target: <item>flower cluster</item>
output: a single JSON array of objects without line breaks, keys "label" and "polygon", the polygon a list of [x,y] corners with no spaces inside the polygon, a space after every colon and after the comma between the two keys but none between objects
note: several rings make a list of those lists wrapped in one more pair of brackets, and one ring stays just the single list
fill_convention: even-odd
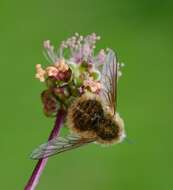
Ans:
[{"label": "flower cluster", "polygon": [[47,116],[53,116],[56,112],[58,108],[64,106],[65,110],[67,108],[73,99],[79,96],[88,91],[94,93],[98,94],[102,87],[100,81],[100,70],[105,61],[106,55],[106,51],[102,49],[95,55],[94,51],[96,46],[96,41],[100,40],[100,36],[98,36],[94,33],[86,36],[82,36],[75,32],[75,35],[69,38],[61,43],[59,48],[55,51],[49,40],[45,41],[43,45],[44,49],[44,54],[51,64],[44,68],[39,64],[36,65],[36,78],[42,82],[46,82],[47,88],[42,94],[42,100],[44,107],[44,111]]},{"label": "flower cluster", "polygon": [[36,78],[38,78],[41,82],[45,82],[45,79],[51,77],[56,78],[54,79],[59,80],[65,81],[67,80],[67,76],[70,71],[70,70],[67,64],[66,65],[64,59],[62,59],[57,61],[53,64],[54,65],[49,66],[44,70],[39,63],[38,65],[37,63],[36,68]]}]

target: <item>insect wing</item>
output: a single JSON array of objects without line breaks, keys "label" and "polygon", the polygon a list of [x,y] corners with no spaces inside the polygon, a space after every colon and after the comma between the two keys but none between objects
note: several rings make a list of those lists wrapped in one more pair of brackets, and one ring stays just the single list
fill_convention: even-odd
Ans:
[{"label": "insect wing", "polygon": [[32,158],[30,159],[39,159],[49,157],[59,153],[63,152],[80,147],[89,143],[93,142],[94,140],[95,139],[90,139],[82,138],[73,134],[64,137],[58,137],[51,140],[46,143],[45,143],[41,145],[36,149],[33,151],[30,157]]},{"label": "insect wing", "polygon": [[118,66],[117,59],[113,50],[110,49],[106,57],[105,63],[104,63],[102,71],[101,80],[102,88],[101,92],[101,96],[106,104],[111,110],[114,115],[116,111],[117,99],[117,84],[118,70]]}]

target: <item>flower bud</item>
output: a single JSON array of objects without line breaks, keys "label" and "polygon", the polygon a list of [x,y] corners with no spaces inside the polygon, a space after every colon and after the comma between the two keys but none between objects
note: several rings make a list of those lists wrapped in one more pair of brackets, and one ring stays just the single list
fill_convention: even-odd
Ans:
[{"label": "flower bud", "polygon": [[56,98],[53,96],[52,89],[47,89],[49,90],[44,90],[41,95],[42,102],[43,104],[43,108],[45,115],[49,117],[50,116],[51,116],[56,113],[56,112],[58,108],[58,106]]}]

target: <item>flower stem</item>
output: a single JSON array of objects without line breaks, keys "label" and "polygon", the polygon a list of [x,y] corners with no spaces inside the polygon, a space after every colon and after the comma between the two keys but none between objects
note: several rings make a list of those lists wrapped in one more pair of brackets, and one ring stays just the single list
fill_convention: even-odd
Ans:
[{"label": "flower stem", "polygon": [[[40,159],[37,163],[32,173],[32,174],[25,187],[24,190],[34,190],[37,185],[39,181],[39,179],[45,167],[48,160],[48,158],[44,158],[46,159]],[[60,129],[65,117],[65,111],[63,110],[59,110],[57,114],[55,122],[54,127],[51,132],[49,137],[48,140],[50,140],[57,136],[59,133]]]}]

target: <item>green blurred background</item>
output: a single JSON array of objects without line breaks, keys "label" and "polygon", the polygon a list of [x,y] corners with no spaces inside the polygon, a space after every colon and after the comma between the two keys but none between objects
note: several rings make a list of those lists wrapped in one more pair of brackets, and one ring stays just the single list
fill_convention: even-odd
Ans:
[{"label": "green blurred background", "polygon": [[63,40],[70,36],[76,31],[84,35],[95,31],[103,38],[98,44],[98,48],[105,47],[111,47],[118,52],[120,60],[126,64],[123,70],[123,76],[119,84],[119,94],[118,109],[125,121],[128,136],[136,143],[132,144],[125,143],[107,148],[102,148],[96,145],[91,145],[85,148],[65,153],[50,159],[37,188],[39,190],[69,189],[74,190],[166,190],[173,189],[173,151],[172,147],[173,123],[173,87],[172,83],[173,67],[172,51],[173,47],[173,1],[149,0],[142,1],[136,0],[72,0],[32,0],[28,1],[16,0],[0,0],[0,61],[1,71],[0,78],[1,84],[0,113],[1,117],[0,138],[0,190],[22,190],[31,173],[36,162],[28,158],[29,153],[39,144],[45,141],[53,125],[53,120],[45,117],[42,112],[40,98],[40,94],[45,86],[34,79],[35,69],[35,64],[47,64],[42,54],[42,40],[50,39],[57,46]]}]

